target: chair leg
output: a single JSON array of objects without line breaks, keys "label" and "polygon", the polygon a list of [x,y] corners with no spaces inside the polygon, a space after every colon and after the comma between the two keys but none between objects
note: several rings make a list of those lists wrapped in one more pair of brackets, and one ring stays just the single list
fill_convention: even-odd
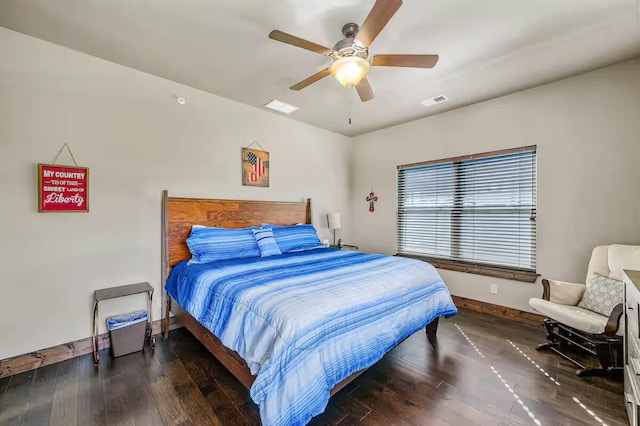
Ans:
[{"label": "chair leg", "polygon": [[567,351],[567,350],[570,345],[571,344],[567,341],[563,339],[560,339],[558,343],[560,343],[559,344],[560,351]]},{"label": "chair leg", "polygon": [[624,368],[622,367],[611,367],[608,369],[609,375],[612,379],[619,381],[622,381],[624,376]]},{"label": "chair leg", "polygon": [[612,348],[608,345],[597,345],[595,349],[597,354],[598,361],[599,361],[602,368],[606,370],[613,365],[613,357]]},{"label": "chair leg", "polygon": [[595,347],[598,360],[600,364],[600,368],[592,368],[580,369],[575,372],[580,377],[609,376],[613,378],[619,377],[621,368],[617,365],[618,349],[614,345],[604,344],[600,344]]},{"label": "chair leg", "polygon": [[538,351],[545,351],[550,350],[555,352],[563,349],[562,339],[555,333],[552,323],[548,318],[544,322],[544,326],[546,330],[547,334],[546,336],[547,342],[538,345],[534,348]]},{"label": "chair leg", "polygon": [[558,350],[560,349],[560,345],[556,342],[545,342],[547,343],[538,344],[535,348],[536,351],[544,351],[556,349]]},{"label": "chair leg", "polygon": [[608,376],[610,372],[606,369],[600,368],[586,368],[584,369],[580,369],[576,370],[576,375],[579,377],[599,377]]}]

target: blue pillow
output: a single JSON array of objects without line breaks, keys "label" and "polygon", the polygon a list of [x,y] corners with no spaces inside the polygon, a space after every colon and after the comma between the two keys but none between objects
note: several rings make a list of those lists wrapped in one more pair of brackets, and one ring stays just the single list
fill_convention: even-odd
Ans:
[{"label": "blue pillow", "polygon": [[267,224],[263,224],[262,229],[272,229],[274,237],[282,253],[307,250],[324,247],[318,237],[316,229],[310,224],[304,224],[289,226],[280,226]]},{"label": "blue pillow", "polygon": [[274,255],[278,255],[282,254],[282,253],[274,238],[272,229],[253,229],[252,231],[256,242],[259,248],[261,257],[265,257]]},{"label": "blue pillow", "polygon": [[199,227],[194,226],[190,236],[186,241],[189,249],[193,257],[187,264],[198,264],[234,258],[259,257],[260,252],[252,231],[257,227],[235,229],[221,228]]}]

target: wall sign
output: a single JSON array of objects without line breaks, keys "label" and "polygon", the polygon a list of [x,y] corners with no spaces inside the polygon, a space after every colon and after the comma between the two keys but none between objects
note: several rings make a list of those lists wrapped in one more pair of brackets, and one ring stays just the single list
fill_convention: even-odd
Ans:
[{"label": "wall sign", "polygon": [[242,148],[242,184],[245,186],[269,187],[269,152],[246,148]]},{"label": "wall sign", "polygon": [[39,212],[89,212],[88,200],[89,169],[85,167],[80,167],[42,164],[38,164],[38,204]]}]

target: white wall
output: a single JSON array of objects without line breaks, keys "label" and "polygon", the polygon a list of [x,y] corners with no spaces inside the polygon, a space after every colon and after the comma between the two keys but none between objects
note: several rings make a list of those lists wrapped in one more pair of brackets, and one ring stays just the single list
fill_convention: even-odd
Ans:
[{"label": "white wall", "polygon": [[[583,282],[591,249],[596,245],[611,243],[640,243],[640,80],[640,59],[489,101],[354,138],[352,180],[352,221],[355,225],[354,240],[363,250],[394,254],[396,241],[396,165],[529,145],[538,145],[538,229],[537,252],[538,272],[544,277]],[[441,274],[453,294],[530,311],[527,300],[542,293],[539,285],[442,270]],[[364,199],[372,187],[379,197],[375,213],[371,214]],[[488,286],[493,283],[498,283],[499,295],[490,295]]]},{"label": "white wall", "polygon": [[[636,167],[640,152],[640,61],[630,62],[523,92],[351,139],[33,38],[0,27],[0,286],[0,359],[89,336],[92,292],[97,288],[147,280],[158,290],[153,313],[160,318],[160,195],[162,188],[177,196],[279,200],[313,199],[313,218],[323,238],[330,238],[323,216],[330,211],[343,211],[343,238],[369,251],[388,253],[395,252],[396,165],[412,162],[533,144],[538,144],[538,271],[545,276],[568,280],[582,280],[592,246],[612,242],[640,243],[640,168]],[[91,169],[90,214],[37,214],[36,163],[49,163],[64,142],[69,142],[79,163]],[[536,285],[441,270],[453,294],[528,310],[527,298],[541,292]],[[271,154],[271,185],[269,189],[244,187],[240,183],[240,148],[257,139]],[[144,307],[142,298],[104,304],[102,317]],[[372,187],[380,198],[372,215],[364,199]],[[488,293],[489,283],[499,283],[499,295]],[[185,96],[188,104],[179,106],[173,95]]]},{"label": "white wall", "polygon": [[[153,313],[156,319],[160,316],[160,200],[162,188],[177,196],[300,201],[312,197],[313,220],[323,238],[330,238],[323,215],[330,211],[347,211],[348,203],[351,139],[27,36],[0,27],[0,280],[0,359],[89,336],[91,332],[91,300],[93,289],[148,280],[158,290]],[[63,142],[69,143],[79,164],[90,168],[90,213],[41,214],[37,212],[36,163],[50,163]],[[270,189],[241,186],[241,148],[256,140],[270,152]],[[144,307],[143,298],[104,304],[103,316]],[[179,106],[173,95],[185,96],[188,104]],[[61,160],[69,164],[71,158],[62,155]]]}]

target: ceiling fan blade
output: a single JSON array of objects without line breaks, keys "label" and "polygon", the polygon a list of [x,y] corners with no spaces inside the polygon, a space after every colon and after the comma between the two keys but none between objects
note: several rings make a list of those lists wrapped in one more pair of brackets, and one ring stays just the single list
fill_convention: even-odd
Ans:
[{"label": "ceiling fan blade", "polygon": [[369,14],[362,25],[355,39],[360,44],[365,47],[369,47],[378,35],[402,5],[402,0],[377,0]]},{"label": "ceiling fan blade", "polygon": [[375,55],[372,62],[374,66],[385,66],[404,67],[427,68],[433,68],[438,61],[439,57],[438,55],[405,55],[401,54],[397,55],[392,54],[388,55]]},{"label": "ceiling fan blade", "polygon": [[362,102],[366,102],[375,98],[375,95],[368,80],[369,79],[364,78],[357,86],[356,84],[356,89],[360,98]]},{"label": "ceiling fan blade", "polygon": [[303,39],[278,30],[274,30],[269,33],[269,38],[278,41],[298,47],[317,53],[327,56],[331,55],[333,51],[326,47]]},{"label": "ceiling fan blade", "polygon": [[327,68],[296,84],[290,87],[291,90],[300,90],[310,85],[331,74],[330,68]]}]

